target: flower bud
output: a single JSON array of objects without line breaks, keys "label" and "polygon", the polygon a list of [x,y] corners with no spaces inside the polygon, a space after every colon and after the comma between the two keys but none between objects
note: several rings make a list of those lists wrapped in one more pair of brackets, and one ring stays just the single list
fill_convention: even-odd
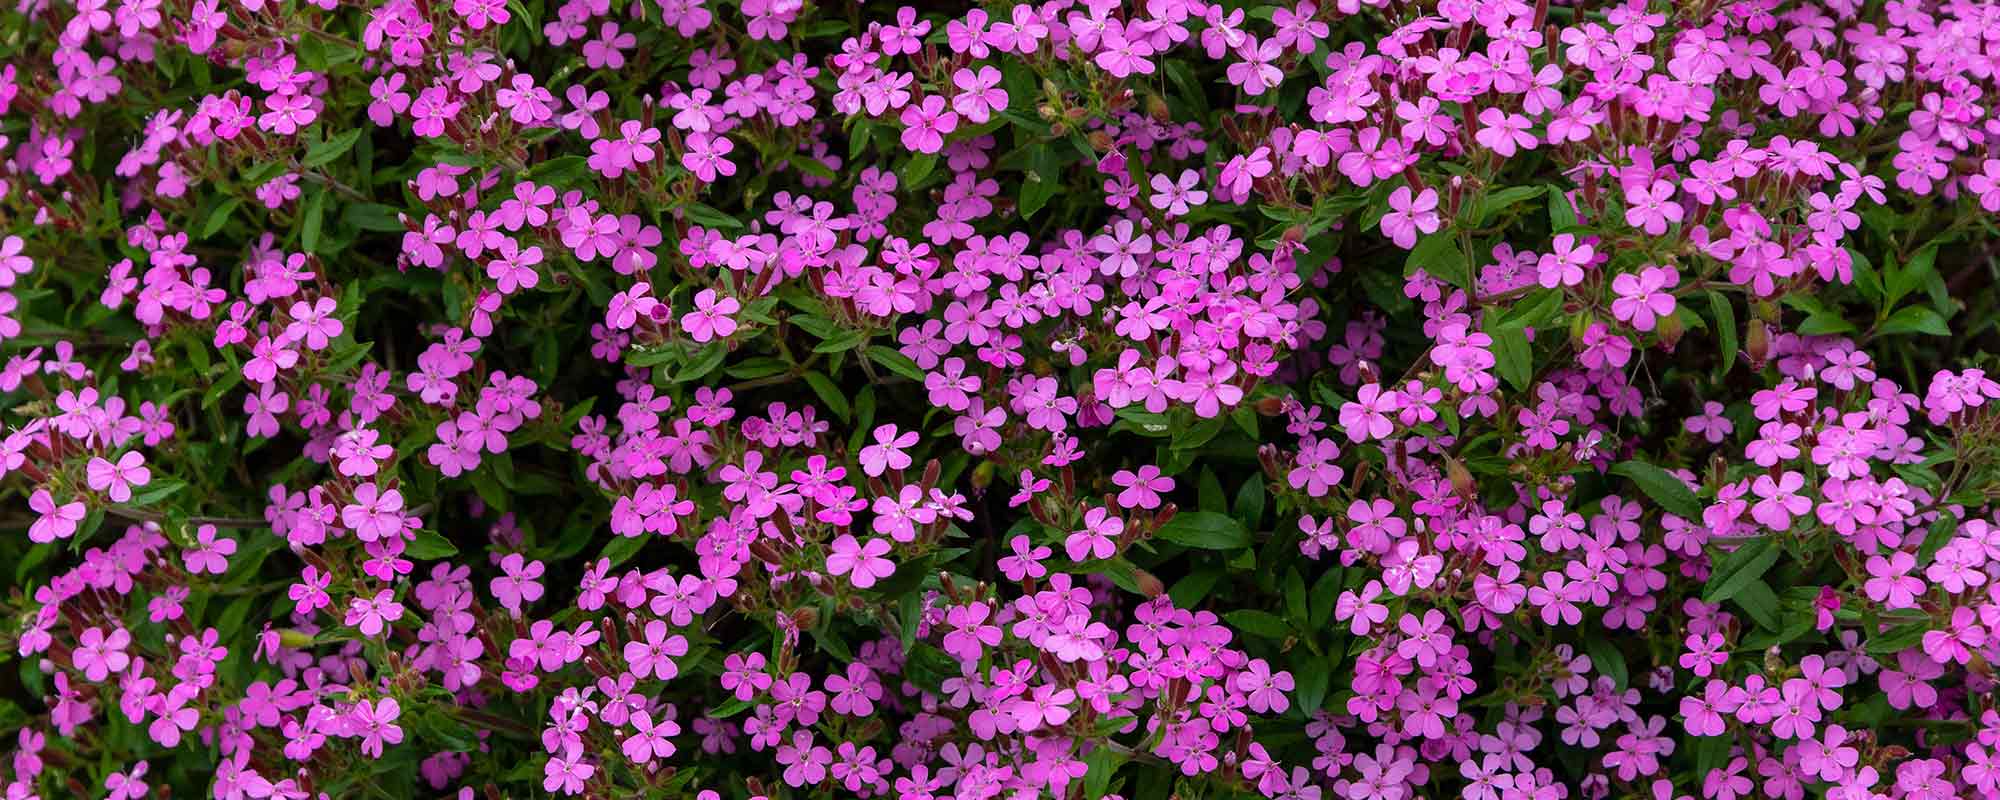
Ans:
[{"label": "flower bud", "polygon": [[1149,572],[1135,567],[1133,571],[1135,581],[1141,594],[1150,599],[1160,597],[1165,591],[1164,584],[1160,579]]},{"label": "flower bud", "polygon": [[793,625],[800,630],[809,630],[817,625],[819,615],[816,608],[808,606],[795,609],[791,614]]},{"label": "flower bud", "polygon": [[298,630],[286,628],[279,631],[280,645],[288,649],[301,649],[311,646],[315,638],[310,634]]},{"label": "flower bud", "polygon": [[1754,369],[1762,370],[1770,354],[1771,336],[1768,326],[1762,319],[1752,319],[1745,342],[1746,354]]},{"label": "flower bud", "polygon": [[1447,457],[1447,473],[1454,489],[1460,496],[1469,500],[1476,497],[1476,484],[1472,475],[1462,462],[1455,458]]},{"label": "flower bud", "polygon": [[1686,330],[1685,324],[1678,315],[1669,315],[1659,319],[1657,328],[1662,344],[1669,351],[1673,351]]}]

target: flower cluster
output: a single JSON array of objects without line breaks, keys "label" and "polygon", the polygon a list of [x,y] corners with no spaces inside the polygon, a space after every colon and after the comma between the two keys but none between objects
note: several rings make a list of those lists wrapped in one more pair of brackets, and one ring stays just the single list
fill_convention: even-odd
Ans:
[{"label": "flower cluster", "polygon": [[0,25],[0,550],[6,593],[6,797],[690,797],[1087,798],[1913,800],[2000,797],[2000,383],[1995,369],[2000,118],[1984,109],[2000,58],[2000,14],[1975,2],[1720,0],[1553,5],[1549,0],[1057,0],[870,8],[785,0],[366,0],[23,0]]}]

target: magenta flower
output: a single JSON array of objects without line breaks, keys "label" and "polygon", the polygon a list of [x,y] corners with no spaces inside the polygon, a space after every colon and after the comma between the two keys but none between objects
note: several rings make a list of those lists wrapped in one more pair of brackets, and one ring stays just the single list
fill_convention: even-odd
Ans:
[{"label": "magenta flower", "polygon": [[213,525],[204,524],[198,527],[195,546],[184,551],[182,555],[183,564],[189,573],[196,575],[206,573],[221,576],[227,572],[228,557],[237,551],[237,541],[226,537],[218,537],[218,529]]},{"label": "magenta flower", "polygon": [[1426,234],[1437,232],[1442,222],[1437,210],[1440,201],[1435,190],[1425,187],[1420,194],[1413,195],[1409,186],[1400,186],[1389,195],[1390,211],[1384,214],[1380,222],[1382,231],[1398,246],[1407,249],[1414,248],[1419,233]]},{"label": "magenta flower", "polygon": [[1107,559],[1117,554],[1118,550],[1117,540],[1124,530],[1124,520],[1100,507],[1092,507],[1085,514],[1083,528],[1073,531],[1065,538],[1064,545],[1066,553],[1072,562]]},{"label": "magenta flower", "polygon": [[[851,535],[844,534],[833,541],[827,560],[827,573],[836,576],[846,575],[855,588],[865,589],[895,573],[895,566],[886,556],[891,548],[890,543],[884,539],[872,538],[865,543],[860,543]],[[904,487],[911,490],[917,487]]]},{"label": "magenta flower", "polygon": [[373,637],[381,634],[391,622],[401,619],[405,608],[396,601],[392,590],[382,589],[370,598],[357,597],[351,600],[342,624],[355,627],[365,636]]},{"label": "magenta flower", "polygon": [[713,289],[704,289],[695,296],[696,310],[684,315],[680,319],[681,326],[695,342],[706,342],[715,338],[726,338],[735,332],[738,326],[732,315],[741,309],[740,303],[733,297],[718,297]]},{"label": "magenta flower", "polygon": [[642,678],[651,676],[663,681],[672,679],[678,675],[678,663],[674,660],[686,655],[688,651],[688,641],[680,634],[670,634],[667,622],[652,619],[644,628],[644,639],[625,643],[623,654],[632,673]]},{"label": "magenta flower", "polygon": [[131,633],[122,627],[114,628],[108,636],[101,628],[91,627],[84,630],[79,637],[77,646],[71,655],[71,665],[84,673],[85,678],[93,682],[101,682],[111,675],[124,671],[131,661],[126,651],[132,641]]},{"label": "magenta flower", "polygon": [[400,705],[394,697],[378,699],[372,704],[366,700],[357,702],[347,718],[353,735],[362,740],[360,747],[362,753],[371,757],[381,757],[385,745],[399,744],[403,739],[403,728],[394,724],[401,714]]},{"label": "magenta flower", "polygon": [[145,457],[137,451],[127,451],[114,463],[101,457],[93,457],[86,468],[87,481],[92,490],[105,492],[112,502],[127,503],[132,497],[132,487],[147,485],[150,481],[151,472],[145,467]]}]

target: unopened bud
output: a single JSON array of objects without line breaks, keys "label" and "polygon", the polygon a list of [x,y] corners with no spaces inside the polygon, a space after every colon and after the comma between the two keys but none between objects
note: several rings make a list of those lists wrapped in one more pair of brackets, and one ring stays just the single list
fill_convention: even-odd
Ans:
[{"label": "unopened bud", "polygon": [[1255,412],[1264,417],[1275,417],[1282,413],[1284,405],[1283,397],[1263,397],[1254,402]]},{"label": "unopened bud", "polygon": [[1750,324],[1745,343],[1746,354],[1754,368],[1761,370],[1769,357],[1771,344],[1771,336],[1769,328],[1762,319],[1753,319]]},{"label": "unopened bud", "polygon": [[1086,138],[1095,152],[1104,153],[1110,151],[1114,143],[1113,138],[1106,131],[1098,130],[1090,133]]},{"label": "unopened bud", "polygon": [[1678,315],[1670,315],[1659,319],[1657,329],[1662,343],[1667,350],[1673,351],[1686,331],[1686,327]]},{"label": "unopened bud", "polygon": [[807,606],[794,610],[791,614],[793,625],[800,630],[809,630],[816,627],[819,617],[817,609],[813,607]]},{"label": "unopened bud", "polygon": [[1469,500],[1476,496],[1476,485],[1472,475],[1462,462],[1455,458],[1447,457],[1447,473],[1454,489],[1460,496]]},{"label": "unopened bud", "polygon": [[294,629],[280,629],[279,634],[280,646],[290,649],[300,649],[311,646],[314,641],[313,635]]},{"label": "unopened bud", "polygon": [[1379,370],[1373,362],[1366,360],[1357,362],[1357,374],[1364,385],[1380,383],[1381,379]]},{"label": "unopened bud", "polygon": [[1164,583],[1148,571],[1134,567],[1134,578],[1140,593],[1149,599],[1156,598],[1165,592]]},{"label": "unopened bud", "polygon": [[982,461],[972,469],[971,481],[972,485],[976,490],[984,490],[992,484],[996,471],[993,461]]},{"label": "unopened bud", "polygon": [[1171,113],[1165,99],[1159,95],[1147,95],[1146,104],[1146,109],[1149,116],[1154,120],[1162,124],[1170,123],[1172,119]]}]

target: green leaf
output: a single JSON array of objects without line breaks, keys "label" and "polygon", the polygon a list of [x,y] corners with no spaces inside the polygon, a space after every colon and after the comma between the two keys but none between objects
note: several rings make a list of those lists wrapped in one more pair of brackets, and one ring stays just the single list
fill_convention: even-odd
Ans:
[{"label": "green leaf", "polygon": [[696,381],[713,372],[722,362],[728,351],[726,343],[718,340],[709,343],[696,353],[692,360],[677,373],[675,380],[683,383]]},{"label": "green leaf", "polygon": [[1935,263],[1938,247],[1933,243],[1923,247],[1906,263],[1891,271],[1887,281],[1887,295],[1882,307],[1893,307],[1903,298],[1924,285],[1935,272]]},{"label": "green leaf", "polygon": [[241,205],[241,200],[235,197],[229,197],[215,207],[204,222],[199,238],[206,239],[218,232],[226,225],[235,209]]},{"label": "green leaf", "polygon": [[818,160],[805,155],[801,154],[791,156],[789,160],[790,164],[806,174],[828,180],[833,180],[837,177],[833,170]]},{"label": "green leaf", "polygon": [[1577,228],[1580,224],[1574,208],[1564,192],[1559,187],[1551,186],[1547,194],[1548,209],[1551,228],[1555,233]]},{"label": "green leaf", "polygon": [[1250,544],[1250,536],[1243,524],[1226,514],[1202,511],[1179,512],[1157,532],[1158,539],[1192,548],[1212,550],[1228,550],[1246,547]]},{"label": "green leaf", "polygon": [[1952,336],[1952,332],[1943,317],[1930,308],[1921,306],[1907,306],[1900,309],[1882,324],[1879,333],[1883,335],[1892,335],[1920,333],[1944,337]]},{"label": "green leaf", "polygon": [[745,225],[740,221],[709,206],[696,202],[688,202],[682,209],[686,217],[690,221],[708,228],[720,228],[741,229]]},{"label": "green leaf", "polygon": [[1456,236],[1449,229],[1426,236],[1417,243],[1407,256],[1404,271],[1406,277],[1421,269],[1425,271],[1432,277],[1449,282],[1462,288],[1472,289],[1464,284],[1468,276],[1468,261],[1466,255],[1460,250]]},{"label": "green leaf", "polygon": [[1018,205],[1020,216],[1024,219],[1031,218],[1040,210],[1056,195],[1061,187],[1061,183],[1053,177],[1046,177],[1037,172],[1029,172],[1023,182],[1019,197]]},{"label": "green leaf", "polygon": [[1932,562],[1937,552],[1953,539],[1958,529],[1959,524],[1958,519],[1948,512],[1941,511],[1929,529],[1918,551],[1918,567],[1926,567]]},{"label": "green leaf", "polygon": [[1897,626],[1878,636],[1867,638],[1866,651],[1871,654],[1889,655],[1921,645],[1923,635],[1930,630],[1929,623],[1918,621]]},{"label": "green leaf", "polygon": [[1104,797],[1110,793],[1111,782],[1117,771],[1127,760],[1126,756],[1108,747],[1099,746],[1084,758],[1085,771],[1084,780],[1084,797]]},{"label": "green leaf", "polygon": [[346,206],[342,214],[342,220],[360,230],[374,232],[401,232],[406,230],[397,210],[389,206],[377,203],[354,203]]},{"label": "green leaf", "polygon": [[1733,598],[1753,582],[1758,581],[1776,562],[1781,553],[1772,536],[1762,536],[1749,541],[1721,560],[1705,586],[1702,596],[1703,602],[1713,604]]},{"label": "green leaf", "polygon": [[1344,581],[1344,570],[1335,567],[1323,574],[1313,585],[1310,600],[1310,629],[1318,629],[1327,625]]},{"label": "green leaf", "polygon": [[657,347],[635,346],[625,350],[623,359],[626,364],[636,367],[650,367],[663,365],[679,360],[685,352],[676,344]]},{"label": "green leaf", "polygon": [[1304,627],[1310,622],[1310,615],[1305,583],[1299,572],[1295,569],[1288,569],[1284,584],[1284,595],[1287,618],[1297,625]]},{"label": "green leaf", "polygon": [[1780,630],[1784,625],[1779,610],[1779,601],[1769,584],[1760,579],[1750,581],[1730,599],[1738,606],[1744,609],[1760,628],[1772,631]]},{"label": "green leaf", "polygon": [[935,154],[917,154],[909,158],[898,171],[900,179],[899,188],[906,191],[911,190],[921,185],[926,178],[934,171],[938,160]]},{"label": "green leaf", "polygon": [[647,542],[648,536],[619,536],[607,542],[600,552],[600,557],[608,560],[611,567],[615,568],[631,558],[639,552]]},{"label": "green leaf", "polygon": [[1223,575],[1222,569],[1210,565],[1202,568],[1197,568],[1179,580],[1169,589],[1168,593],[1177,608],[1195,608],[1205,599]]},{"label": "green leaf", "polygon": [[898,601],[898,620],[900,627],[900,637],[904,655],[907,656],[917,639],[917,633],[922,616],[923,593],[911,591],[903,594]]},{"label": "green leaf", "polygon": [[1537,289],[1526,296],[1512,306],[1501,318],[1500,327],[1506,329],[1540,328],[1555,318],[1562,311],[1563,299],[1562,292],[1554,289]]},{"label": "green leaf", "polygon": [[153,506],[185,489],[188,484],[181,479],[169,477],[156,477],[144,487],[134,491],[130,499],[123,505],[141,509]]},{"label": "green leaf", "polygon": [[1477,224],[1482,226],[1490,224],[1500,213],[1515,205],[1540,195],[1547,189],[1543,186],[1518,186],[1505,188],[1487,193],[1482,200]]},{"label": "green leaf", "polygon": [[1309,715],[1321,709],[1331,682],[1337,654],[1326,657],[1317,656],[1309,648],[1299,647],[1291,652],[1297,709],[1303,714]]},{"label": "green leaf", "polygon": [[321,167],[339,158],[350,150],[365,128],[354,128],[311,146],[301,163],[304,168],[311,169]]},{"label": "green leaf", "polygon": [[865,351],[870,360],[898,375],[920,383],[925,380],[926,374],[914,360],[894,348],[882,345],[870,345]]},{"label": "green leaf", "polygon": [[765,377],[785,372],[791,367],[779,358],[765,356],[747,359],[739,363],[733,364],[724,369],[725,374],[733,378],[745,380]]},{"label": "green leaf", "polygon": [[1721,361],[1718,374],[1726,374],[1732,369],[1740,349],[1738,328],[1735,313],[1725,297],[1718,291],[1711,290],[1707,293],[1712,314],[1715,318],[1721,351]]},{"label": "green leaf", "polygon": [[323,212],[327,192],[323,189],[315,189],[306,203],[302,212],[303,218],[300,243],[303,250],[310,253],[317,253],[323,222]]},{"label": "green leaf", "polygon": [[859,346],[869,338],[867,332],[859,330],[840,330],[829,337],[813,348],[812,352],[825,354],[843,352]]},{"label": "green leaf", "polygon": [[1291,635],[1292,629],[1280,617],[1265,611],[1250,609],[1240,609],[1224,614],[1224,620],[1231,627],[1249,634],[1276,641],[1280,641]]},{"label": "green leaf", "polygon": [[1602,636],[1584,636],[1584,649],[1590,658],[1593,669],[1602,674],[1613,679],[1618,689],[1622,691],[1629,685],[1629,670],[1625,656],[1610,637]]},{"label": "green leaf", "polygon": [[455,545],[437,533],[428,530],[419,532],[415,538],[405,546],[404,555],[414,560],[437,560],[455,555],[459,552]]},{"label": "green leaf", "polygon": [[850,419],[851,413],[849,401],[829,377],[822,373],[815,371],[804,374],[805,380],[826,407],[844,422]]},{"label": "green leaf", "polygon": [[1628,478],[1638,485],[1641,490],[1668,512],[1691,522],[1699,521],[1702,514],[1702,507],[1695,495],[1680,478],[1656,466],[1640,461],[1625,461],[1613,467],[1612,472]]},{"label": "green leaf", "polygon": [[1518,391],[1526,391],[1532,382],[1534,372],[1532,348],[1521,328],[1501,327],[1489,333],[1493,340],[1497,368],[1502,376]]}]

